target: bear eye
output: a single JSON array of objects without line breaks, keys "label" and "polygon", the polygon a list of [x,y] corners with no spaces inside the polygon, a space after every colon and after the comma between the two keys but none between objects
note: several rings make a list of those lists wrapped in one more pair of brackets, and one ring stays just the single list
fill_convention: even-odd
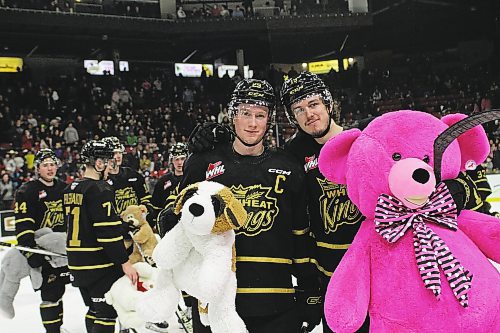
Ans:
[{"label": "bear eye", "polygon": [[425,163],[429,163],[430,161],[430,159],[428,155],[425,155],[423,159],[423,160]]},{"label": "bear eye", "polygon": [[401,160],[401,154],[399,153],[395,153],[392,155],[392,159],[395,161],[397,161]]}]

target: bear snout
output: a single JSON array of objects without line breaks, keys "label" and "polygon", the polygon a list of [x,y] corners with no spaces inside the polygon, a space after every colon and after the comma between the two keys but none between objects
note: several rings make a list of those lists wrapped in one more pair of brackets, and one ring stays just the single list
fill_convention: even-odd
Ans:
[{"label": "bear snout", "polygon": [[202,215],[204,212],[204,208],[202,205],[195,203],[191,203],[189,206],[189,211],[194,217],[198,217]]},{"label": "bear snout", "polygon": [[429,197],[434,191],[436,184],[436,180],[431,166],[419,159],[415,158],[406,158],[395,163],[392,167],[389,173],[389,187],[392,194],[400,200],[406,206],[413,209],[423,206],[427,201]]},{"label": "bear snout", "polygon": [[430,178],[430,174],[427,170],[420,168],[418,168],[413,172],[412,177],[415,181],[421,184],[424,184],[428,182]]}]

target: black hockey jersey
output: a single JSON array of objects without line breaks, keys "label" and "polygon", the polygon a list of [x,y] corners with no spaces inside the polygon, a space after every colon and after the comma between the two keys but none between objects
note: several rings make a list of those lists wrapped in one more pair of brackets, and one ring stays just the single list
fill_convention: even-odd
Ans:
[{"label": "black hockey jersey", "polygon": [[168,198],[172,195],[176,195],[176,188],[182,179],[183,175],[177,176],[172,172],[168,172],[161,177],[160,177],[158,181],[155,185],[154,190],[152,196],[151,202],[154,208],[160,210],[165,208]]},{"label": "black hockey jersey", "polygon": [[[62,204],[63,194],[66,184],[55,179],[53,186],[47,186],[39,180],[34,180],[22,185],[16,192],[14,209],[15,219],[16,236],[18,244],[27,247],[36,247],[34,236],[34,231],[41,228],[48,227],[57,232],[66,232],[66,224],[65,224]],[[33,254],[26,252],[24,255],[28,258]]]},{"label": "black hockey jersey", "polygon": [[99,279],[111,270],[121,270],[120,265],[128,261],[128,257],[123,240],[124,228],[123,223],[117,215],[113,204],[114,200],[113,192],[110,186],[104,181],[85,178],[74,182],[66,189],[64,195],[63,206],[68,229],[67,245],[68,261],[68,266],[74,278],[73,285],[78,286],[86,286]]},{"label": "black hockey jersey", "polygon": [[364,217],[348,197],[346,186],[332,183],[321,174],[318,167],[318,158],[322,146],[314,138],[299,131],[287,144],[285,149],[293,154],[301,162],[306,173],[306,184],[308,192],[308,209],[310,220],[311,230],[316,242],[314,263],[325,278],[330,277],[350,245],[356,234]]},{"label": "black hockey jersey", "polygon": [[313,280],[317,275],[314,265],[310,263],[310,257],[313,247],[312,240],[308,233],[309,227],[306,208],[306,196],[303,172],[292,156],[283,151],[266,149],[260,156],[242,156],[234,152],[231,146],[219,146],[213,151],[190,155],[184,166],[184,177],[179,187],[181,189],[192,183],[207,180],[218,182],[230,188],[234,194],[242,203],[248,214],[246,225],[236,231],[237,287],[236,305],[239,314],[244,317],[269,315],[285,311],[295,303],[291,275],[296,276],[299,284]]},{"label": "black hockey jersey", "polygon": [[152,196],[150,195],[143,176],[137,172],[127,167],[121,167],[119,173],[115,174],[109,174],[106,182],[111,186],[114,191],[115,201],[115,207],[118,215],[130,205],[145,205],[148,209],[149,213],[147,217],[148,222],[153,226],[155,217],[154,214],[154,210],[150,201]]},{"label": "black hockey jersey", "polygon": [[462,179],[468,177],[475,187],[476,188],[470,189],[468,187],[467,182],[463,184],[466,186],[466,208],[488,214],[490,214],[491,205],[485,200],[492,192],[491,186],[489,184],[486,175],[486,171],[483,166],[479,165],[473,170],[468,170],[459,174],[458,179]]}]

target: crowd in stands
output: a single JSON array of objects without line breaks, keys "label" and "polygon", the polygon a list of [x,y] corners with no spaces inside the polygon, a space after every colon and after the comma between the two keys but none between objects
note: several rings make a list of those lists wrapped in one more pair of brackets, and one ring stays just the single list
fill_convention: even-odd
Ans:
[{"label": "crowd in stands", "polygon": [[[232,18],[275,16],[295,16],[305,14],[336,13],[347,12],[347,2],[342,0],[295,0],[287,1],[281,0],[265,1],[262,5],[254,5],[254,0],[250,0],[222,2],[218,4],[211,1],[206,3],[202,0],[181,2],[177,9],[175,17],[179,19]],[[0,7],[24,9],[33,9],[72,13],[78,12],[136,17],[143,17],[160,18],[159,2],[149,1],[141,1],[115,0],[111,1],[93,0],[84,1],[66,0],[0,0]]]},{"label": "crowd in stands", "polygon": [[[168,150],[175,142],[185,142],[196,124],[210,122],[229,123],[226,106],[229,96],[239,76],[220,78],[208,77],[194,79],[170,76],[167,71],[125,71],[117,76],[91,76],[85,73],[78,73],[71,77],[50,78],[43,82],[34,82],[28,71],[0,76],[0,147],[1,171],[0,192],[6,205],[12,198],[12,193],[23,182],[34,177],[33,155],[39,148],[51,147],[62,162],[59,172],[62,179],[69,182],[80,173],[80,148],[87,140],[111,136],[117,136],[127,147],[126,164],[140,171],[152,181],[168,169]],[[404,66],[385,70],[358,71],[356,65],[338,73],[333,71],[323,76],[341,107],[340,122],[345,127],[355,126],[361,119],[400,109],[417,109],[441,116],[451,112],[471,114],[497,107],[500,103],[500,90],[493,72],[487,65],[470,67],[461,65],[450,70],[420,58],[410,58]],[[485,125],[493,147],[485,167],[490,172],[500,172],[500,126],[498,122]],[[271,128],[266,140],[269,145],[280,145],[295,131],[287,122],[283,110],[279,109],[276,127]],[[284,78],[297,75],[295,68],[286,74],[272,67],[263,76],[279,90]]]}]

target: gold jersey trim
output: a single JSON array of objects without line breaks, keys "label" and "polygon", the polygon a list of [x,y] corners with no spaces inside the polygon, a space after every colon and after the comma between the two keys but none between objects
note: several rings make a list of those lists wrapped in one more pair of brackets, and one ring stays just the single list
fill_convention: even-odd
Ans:
[{"label": "gold jersey trim", "polygon": [[349,248],[351,244],[334,244],[323,242],[316,242],[317,246],[330,249],[338,250],[342,249],[342,250],[346,249],[345,250]]},{"label": "gold jersey trim", "polygon": [[145,196],[139,200],[142,201],[140,202],[147,201],[151,198],[152,198],[152,195],[147,195]]},{"label": "gold jersey trim", "polygon": [[241,256],[237,256],[236,259],[237,262],[252,262],[269,263],[288,264],[292,264],[292,260],[284,258],[263,257],[259,257]]},{"label": "gold jersey trim", "polygon": [[106,226],[121,225],[122,223],[122,221],[116,221],[112,222],[101,222],[93,223],[94,228],[95,227],[102,226]]},{"label": "gold jersey trim", "polygon": [[111,322],[107,322],[99,320],[95,320],[94,323],[94,324],[98,324],[106,326],[115,326],[116,322],[116,321]]},{"label": "gold jersey trim", "polygon": [[325,275],[331,277],[333,274],[333,272],[330,272],[328,271],[319,264],[316,259],[312,258],[309,260],[314,264],[315,264],[318,270]]},{"label": "gold jersey trim", "polygon": [[16,237],[17,239],[21,237],[26,234],[31,233],[35,234],[34,233],[34,230],[26,230],[16,235]]},{"label": "gold jersey trim", "polygon": [[108,263],[106,264],[97,265],[83,266],[72,266],[68,265],[68,268],[74,270],[87,270],[94,269],[105,268],[110,267],[114,265],[113,263]]},{"label": "gold jersey trim", "polygon": [[103,248],[101,247],[88,247],[72,248],[68,248],[67,246],[66,250],[70,252],[90,252],[103,250]]},{"label": "gold jersey trim", "polygon": [[63,321],[62,320],[62,318],[59,318],[59,319],[48,321],[42,321],[42,324],[47,325],[47,324],[51,324],[59,322]]},{"label": "gold jersey trim", "polygon": [[19,223],[27,221],[29,221],[33,223],[35,223],[35,220],[32,218],[23,218],[15,220],[16,225],[18,223]]},{"label": "gold jersey trim", "polygon": [[311,259],[309,258],[294,258],[293,261],[293,263],[300,264],[306,263],[310,263],[311,261]]},{"label": "gold jersey trim", "polygon": [[308,233],[309,231],[309,227],[301,230],[292,230],[292,233],[295,235],[304,235]]},{"label": "gold jersey trim", "polygon": [[55,303],[42,304],[41,303],[40,308],[47,308],[56,307],[60,304],[61,300],[60,300]]},{"label": "gold jersey trim", "polygon": [[120,237],[110,238],[97,238],[97,241],[100,242],[104,243],[120,241],[121,240],[123,240],[123,236],[118,236]]},{"label": "gold jersey trim", "polygon": [[291,288],[237,288],[237,293],[249,294],[258,293],[262,293],[266,294],[271,293],[292,294],[295,293],[295,289]]}]

